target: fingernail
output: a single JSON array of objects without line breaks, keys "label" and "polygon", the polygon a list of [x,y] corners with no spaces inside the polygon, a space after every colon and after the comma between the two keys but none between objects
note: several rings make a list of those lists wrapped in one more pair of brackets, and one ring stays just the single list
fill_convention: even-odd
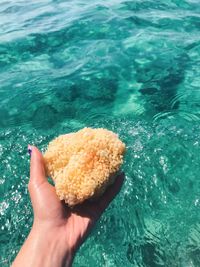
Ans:
[{"label": "fingernail", "polygon": [[32,149],[32,148],[29,144],[28,147],[28,152],[31,157]]}]

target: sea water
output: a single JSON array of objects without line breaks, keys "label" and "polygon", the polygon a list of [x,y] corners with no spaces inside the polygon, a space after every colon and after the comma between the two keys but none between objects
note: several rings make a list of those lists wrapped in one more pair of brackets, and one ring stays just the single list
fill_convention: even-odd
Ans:
[{"label": "sea water", "polygon": [[146,267],[200,267],[200,81],[200,0],[112,0],[108,1],[98,0],[37,0],[33,1],[19,0],[0,0],[0,7],[0,202],[0,266],[5,267],[10,265],[24,241],[32,225],[33,215],[27,188],[29,177],[29,157],[27,153],[27,144],[34,144],[44,151],[49,141],[61,134],[79,130],[84,127],[105,127],[119,134],[120,138],[126,143],[127,151],[123,167],[126,177],[122,190],[101,218],[87,240],[77,254],[73,266],[78,267],[119,267],[123,266]]}]

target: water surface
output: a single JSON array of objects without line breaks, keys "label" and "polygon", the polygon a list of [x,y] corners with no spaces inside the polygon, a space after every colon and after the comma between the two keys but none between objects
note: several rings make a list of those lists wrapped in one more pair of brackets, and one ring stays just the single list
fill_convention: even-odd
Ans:
[{"label": "water surface", "polygon": [[0,266],[9,267],[30,229],[33,218],[27,187],[29,176],[29,158],[27,154],[27,143],[34,144],[44,151],[49,141],[60,134],[78,130],[85,126],[98,127],[105,127],[118,133],[127,146],[127,152],[123,168],[126,173],[126,179],[122,191],[104,214],[92,233],[75,258],[74,266],[79,267],[93,266],[118,267],[124,266],[145,267],[200,267],[200,143],[199,139],[200,125],[200,6],[199,0],[168,0],[164,1],[140,0],[83,1],[45,0],[28,1],[22,0],[2,0],[0,4],[0,165],[0,230]]}]

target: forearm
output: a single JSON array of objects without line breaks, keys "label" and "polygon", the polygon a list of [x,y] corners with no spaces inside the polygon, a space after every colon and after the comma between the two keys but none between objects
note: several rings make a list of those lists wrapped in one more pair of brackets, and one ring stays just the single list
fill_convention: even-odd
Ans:
[{"label": "forearm", "polygon": [[43,226],[39,227],[34,225],[29,235],[12,265],[12,267],[27,267],[25,266],[34,267],[67,267],[71,266],[73,258],[73,254],[63,241],[63,237],[59,236],[59,232],[53,231]]}]

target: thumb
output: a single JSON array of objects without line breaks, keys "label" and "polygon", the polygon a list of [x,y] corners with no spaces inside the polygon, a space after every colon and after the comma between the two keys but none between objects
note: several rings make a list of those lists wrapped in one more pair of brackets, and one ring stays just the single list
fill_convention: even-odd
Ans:
[{"label": "thumb", "polygon": [[43,183],[47,181],[45,173],[45,170],[43,157],[41,153],[35,146],[30,146],[29,144],[28,149],[28,150],[31,156],[30,167],[30,179],[29,184],[31,185],[38,186]]}]

